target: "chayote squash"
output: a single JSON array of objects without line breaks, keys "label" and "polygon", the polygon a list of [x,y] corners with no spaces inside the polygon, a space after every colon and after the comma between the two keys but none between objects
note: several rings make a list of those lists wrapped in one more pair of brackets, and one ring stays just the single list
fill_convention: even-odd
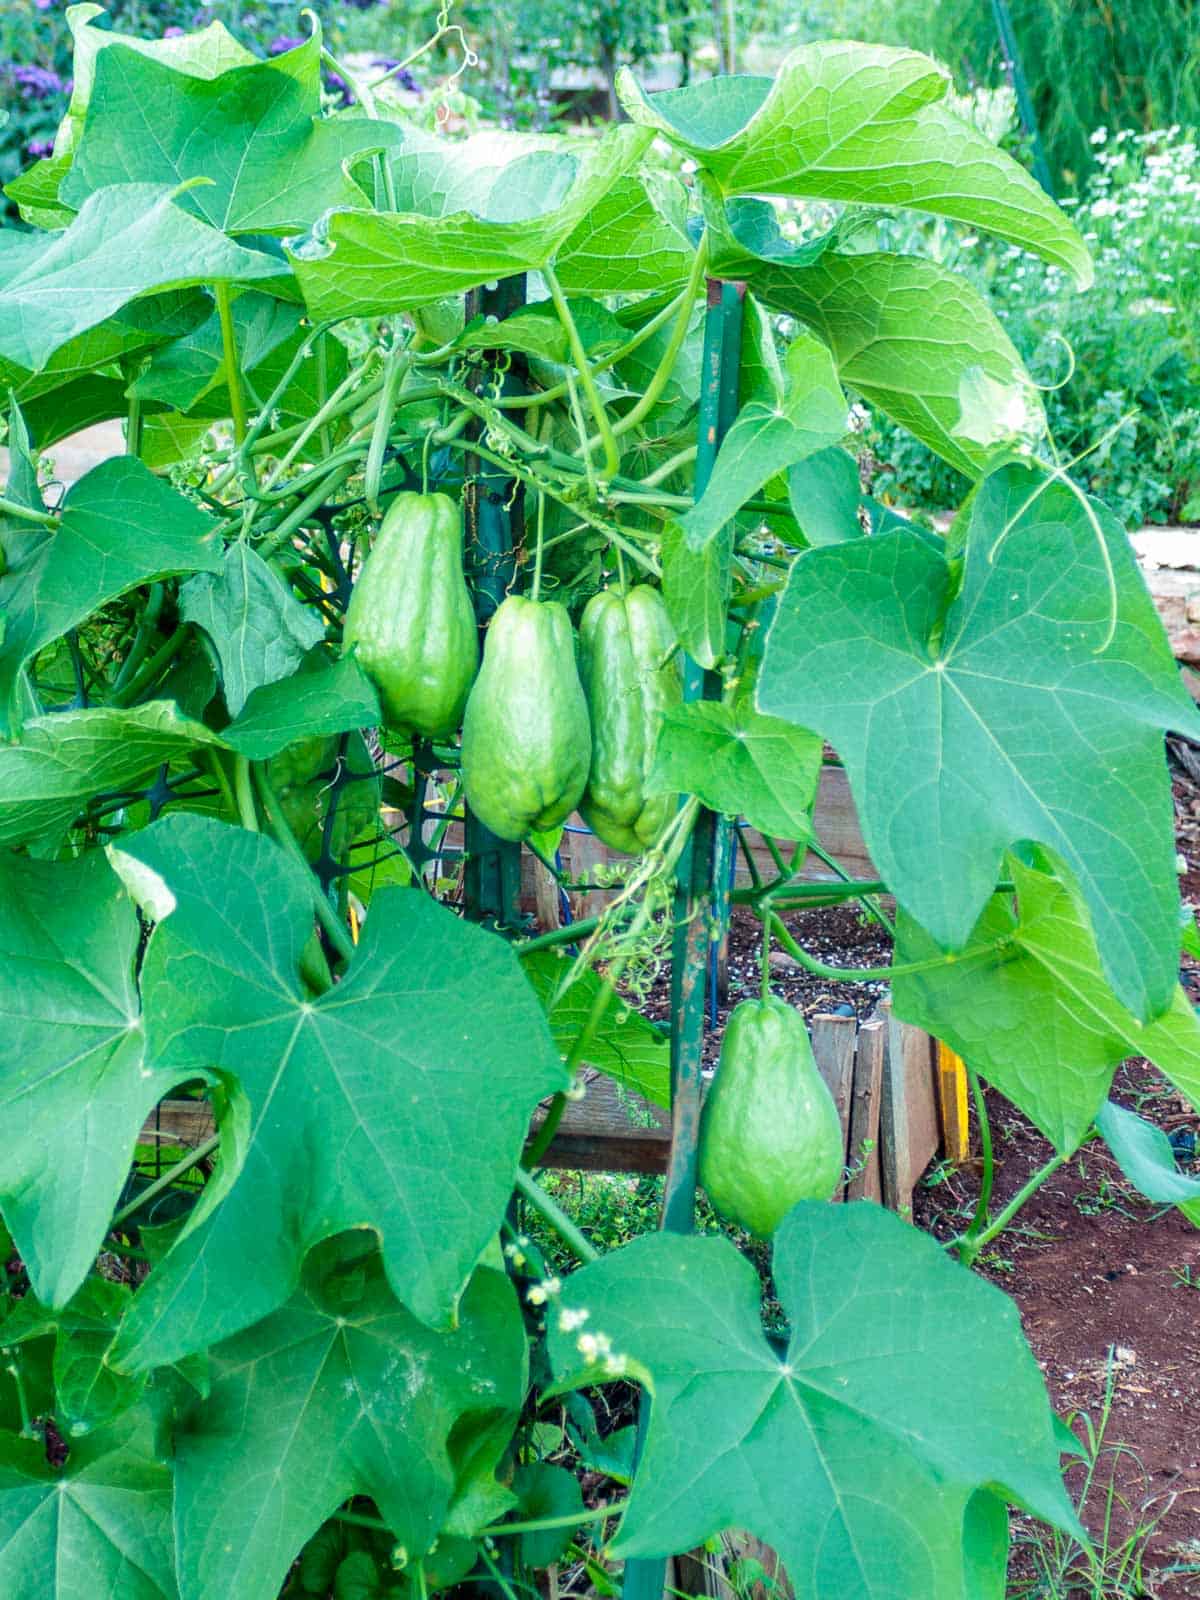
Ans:
[{"label": "chayote squash", "polygon": [[463,572],[461,515],[457,504],[444,494],[399,493],[389,506],[372,549],[355,584],[345,621],[344,649],[352,650],[379,690],[385,722],[394,731],[444,738],[456,731],[479,662],[476,620]]},{"label": "chayote squash", "polygon": [[661,592],[647,585],[636,585],[623,595],[613,590],[599,591],[586,605],[580,625],[580,668],[592,722],[592,760],[581,812],[598,837],[615,849],[636,853],[653,843],[676,807],[677,797],[667,794],[646,795],[645,789],[664,712],[682,701],[682,665],[673,628]]},{"label": "chayote squash", "polygon": [[[288,824],[309,861],[315,863],[321,855],[329,798],[335,778],[339,741],[338,736],[317,736],[297,741],[271,760],[266,773]],[[348,738],[345,757],[350,773],[357,775],[340,789],[330,844],[333,859],[344,862],[350,844],[377,819],[381,800],[381,783],[362,735],[356,732]]]},{"label": "chayote squash", "polygon": [[469,697],[463,722],[462,779],[468,806],[491,831],[503,839],[518,841],[532,831],[557,827],[578,805],[587,779],[591,750],[588,708],[577,670],[574,634],[567,611],[561,604],[510,596],[498,607],[487,630],[481,669]]},{"label": "chayote squash", "polygon": [[773,996],[739,1003],[728,1020],[715,1079],[704,1104],[699,1137],[699,1176],[713,1206],[722,1216],[760,1238],[769,1237],[790,1209],[801,1200],[829,1200],[842,1177],[844,1153],[841,1121],[829,1090],[818,1070],[803,1015],[783,1000]]}]

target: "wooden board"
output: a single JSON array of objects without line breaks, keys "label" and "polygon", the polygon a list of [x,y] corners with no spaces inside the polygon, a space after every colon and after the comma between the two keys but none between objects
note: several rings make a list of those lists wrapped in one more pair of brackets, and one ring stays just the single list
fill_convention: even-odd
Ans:
[{"label": "wooden board", "polygon": [[866,1199],[878,1202],[882,1199],[881,1165],[879,1144],[882,1085],[889,1030],[885,1020],[874,1016],[858,1029],[854,1080],[850,1111],[848,1146],[848,1162],[851,1172],[846,1188],[846,1200]]},{"label": "wooden board", "polygon": [[899,1020],[892,1014],[890,1000],[884,1000],[878,1010],[887,1016],[888,1038],[881,1098],[880,1149],[883,1204],[902,1215],[910,1215],[914,1184],[937,1151],[941,1140],[937,1097],[934,1040],[922,1030]]},{"label": "wooden board", "polygon": [[[854,1018],[829,1015],[813,1019],[814,1054],[842,1118],[845,1159],[854,1174],[847,1184],[847,1198],[876,1199],[902,1212],[910,1206],[913,1187],[939,1145],[939,1127],[933,1041],[920,1030],[891,1018],[885,1005],[876,1017],[859,1027]],[[670,1146],[669,1115],[590,1068],[585,1071],[583,1098],[569,1101],[544,1164],[561,1170],[662,1174],[666,1169]],[[165,1100],[145,1124],[142,1140],[195,1147],[213,1133],[213,1118],[205,1100]],[[864,1162],[861,1154],[866,1144],[871,1147]]]}]

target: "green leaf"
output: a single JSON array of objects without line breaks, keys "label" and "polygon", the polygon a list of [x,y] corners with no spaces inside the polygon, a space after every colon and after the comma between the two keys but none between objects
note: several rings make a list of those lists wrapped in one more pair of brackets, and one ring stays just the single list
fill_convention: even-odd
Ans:
[{"label": "green leaf", "polygon": [[35,652],[87,618],[99,606],[142,582],[176,573],[220,569],[221,557],[214,519],[155,476],[135,457],[114,457],[100,463],[66,493],[60,527],[29,535],[15,555],[8,540],[10,569],[0,580],[0,610],[7,622],[0,648],[0,729],[10,722],[13,696],[20,668]]},{"label": "green leaf", "polygon": [[254,689],[290,676],[299,666],[307,651],[324,639],[324,621],[315,609],[302,605],[275,570],[264,561],[245,540],[229,545],[220,572],[197,574],[180,587],[180,617],[204,629],[212,640],[221,665],[222,684],[228,709],[236,718]]},{"label": "green leaf", "polygon": [[162,763],[179,758],[197,746],[222,744],[221,736],[181,715],[172,702],[154,701],[126,710],[104,707],[55,713],[31,719],[23,725],[19,743],[0,745],[0,846],[9,848],[62,834],[83,810],[88,799],[106,792],[120,793],[149,778]]},{"label": "green leaf", "polygon": [[90,1274],[64,1307],[57,1311],[42,1305],[33,1294],[25,1294],[0,1325],[0,1337],[5,1345],[15,1345],[50,1334],[55,1335],[53,1370],[55,1394],[53,1405],[56,1425],[69,1442],[111,1422],[138,1402],[145,1388],[145,1377],[131,1378],[113,1371],[105,1359],[118,1323],[131,1297],[132,1288]]},{"label": "green leaf", "polygon": [[75,1442],[63,1467],[49,1464],[44,1442],[0,1435],[0,1590],[7,1600],[75,1600],[103,1594],[118,1600],[175,1600],[171,1475],[155,1456],[152,1420],[141,1407],[110,1428]]},{"label": "green leaf", "polygon": [[828,349],[815,338],[802,332],[793,339],[786,353],[781,390],[771,403],[756,398],[743,406],[721,444],[710,479],[699,502],[681,518],[687,543],[693,550],[702,550],[770,478],[803,458],[836,443],[847,431],[847,407]]},{"label": "green leaf", "polygon": [[292,264],[311,314],[319,320],[353,315],[368,316],[424,305],[499,278],[550,265],[565,242],[602,197],[637,160],[648,142],[648,134],[627,124],[613,128],[597,141],[492,133],[454,143],[406,129],[406,146],[394,162],[398,211],[338,210],[319,221],[308,238],[289,247]]},{"label": "green leaf", "polygon": [[1109,981],[1121,1002],[1145,1021],[1170,1005],[1178,974],[1178,900],[1170,792],[1162,745],[1163,728],[1200,732],[1200,719],[1180,681],[1167,639],[1122,530],[1110,513],[1030,469],[1013,466],[988,476],[970,503],[960,589],[944,556],[915,532],[897,531],[803,553],[796,559],[770,631],[758,691],[759,709],[810,728],[832,741],[844,761],[870,855],[902,906],[945,948],[962,949],[995,884],[1002,854],[1020,839],[1039,842],[1054,852],[1080,883]]},{"label": "green leaf", "polygon": [[0,252],[0,358],[39,372],[62,345],[105,320],[136,296],[211,282],[258,281],[288,276],[287,265],[262,251],[242,247],[180,208],[173,185],[126,183],[90,195],[66,230],[46,235],[21,235],[22,248]]},{"label": "green leaf", "polygon": [[159,1066],[192,1076],[210,1067],[240,1085],[252,1119],[243,1161],[227,1197],[214,1209],[193,1213],[194,1224],[138,1293],[118,1344],[117,1362],[130,1370],[144,1369],[238,1332],[282,1305],[296,1288],[305,1252],[338,1231],[365,1226],[379,1233],[388,1277],[396,1293],[424,1323],[448,1321],[465,1279],[503,1215],[529,1119],[539,1099],[565,1085],[562,1065],[537,1002],[505,942],[451,914],[414,889],[377,893],[354,959],[336,987],[313,1002],[300,980],[300,955],[312,931],[311,876],[267,838],[200,817],[175,815],[120,843],[156,899],[173,905],[151,937],[143,968],[148,1048]]},{"label": "green leaf", "polygon": [[712,174],[726,194],[776,195],[912,208],[958,218],[1039,254],[1072,274],[1081,289],[1090,285],[1094,271],[1085,245],[1071,223],[1027,172],[980,133],[938,104],[950,86],[949,74],[930,58],[909,50],[846,42],[820,42],[803,45],[784,58],[774,78],[740,76],[728,83],[715,79],[648,96],[625,67],[616,76],[617,93],[632,120],[656,130]]},{"label": "green leaf", "polygon": [[980,374],[1024,395],[1027,430],[1040,437],[1046,428],[1042,405],[1020,357],[986,300],[961,276],[929,261],[883,253],[843,254],[828,250],[811,266],[762,267],[753,277],[753,291],[771,307],[803,320],[829,344],[841,380],[968,476],[977,477],[989,460],[989,446],[960,434],[963,383],[968,374]]},{"label": "green leaf", "polygon": [[812,829],[811,812],[821,765],[822,740],[789,722],[757,713],[747,704],[695,701],[665,714],[647,789],[649,793],[686,793],[699,797],[707,807],[732,817],[744,816],[750,825],[771,836],[796,841],[809,839]]},{"label": "green leaf", "polygon": [[1200,1226],[1200,1179],[1190,1177],[1179,1171],[1170,1141],[1161,1129],[1114,1102],[1107,1100],[1096,1117],[1096,1125],[1125,1176],[1145,1197],[1157,1203],[1175,1204],[1195,1225]]},{"label": "green leaf", "polygon": [[722,528],[699,549],[693,548],[681,522],[668,522],[663,528],[661,555],[663,595],[681,645],[704,667],[713,668],[724,653],[726,638],[726,615],[729,596],[734,532],[732,524]]},{"label": "green leaf", "polygon": [[[121,416],[129,410],[119,363],[172,339],[188,334],[212,312],[211,297],[198,288],[152,294],[123,306],[104,321],[74,337],[55,351],[39,372],[33,373],[9,362],[0,362],[0,381],[12,388],[18,399],[26,403],[53,392],[56,405],[64,388],[85,375],[103,376],[122,394]],[[44,449],[47,441],[40,429],[34,432]]]},{"label": "green leaf", "polygon": [[[587,1050],[582,1064],[604,1072],[624,1088],[663,1108],[670,1106],[669,1037],[661,1028],[619,998],[611,1003],[603,1025]],[[548,1007],[551,1032],[562,1053],[567,1053],[585,1024],[601,986],[601,976],[589,969],[559,998],[554,998],[572,959],[559,949],[546,949],[522,957],[522,968],[543,1004]]]},{"label": "green leaf", "polygon": [[[466,1430],[501,1421],[510,1431],[520,1410],[525,1388],[525,1339],[517,1298],[503,1273],[481,1268],[467,1285],[453,1332],[431,1333],[392,1296],[376,1253],[364,1257],[361,1234],[322,1248],[306,1266],[303,1286],[285,1307],[212,1351],[212,1394],[181,1426],[176,1443],[177,1529],[180,1564],[192,1595],[236,1595],[239,1600],[274,1600],[299,1549],[329,1515],[352,1495],[370,1495],[413,1564],[437,1537],[456,1486],[456,1457]],[[494,1469],[503,1439],[495,1443],[488,1470]]]},{"label": "green leaf", "polygon": [[869,1203],[835,1207],[802,1202],[789,1213],[775,1236],[773,1278],[793,1326],[787,1350],[776,1350],[761,1330],[760,1285],[754,1266],[726,1239],[646,1235],[570,1277],[550,1319],[550,1357],[559,1379],[574,1385],[625,1376],[640,1380],[653,1397],[649,1425],[629,1504],[610,1552],[624,1559],[685,1551],[726,1528],[746,1528],[778,1551],[794,1585],[812,1600],[895,1600],[898,1595],[974,1596],[965,1571],[978,1557],[978,1540],[965,1552],[964,1517],[975,1491],[986,1489],[1075,1534],[1079,1526],[1061,1481],[1050,1407],[1014,1305],[994,1288],[951,1263],[937,1242]]},{"label": "green leaf", "polygon": [[404,133],[393,124],[360,116],[321,119],[319,115],[320,30],[285,56],[231,67],[211,79],[193,76],[122,45],[104,50],[97,58],[93,99],[74,153],[74,164],[60,187],[59,200],[77,207],[98,190],[117,184],[154,183],[178,185],[196,177],[211,180],[180,199],[181,208],[230,234],[299,233],[330,207],[364,205],[367,196],[343,169],[361,155],[400,142]]},{"label": "green leaf", "polygon": [[252,691],[238,717],[222,731],[221,739],[230,748],[253,760],[267,760],[300,739],[353,731],[380,723],[379,700],[372,684],[352,656],[329,662],[318,656],[309,660],[306,670]]},{"label": "green leaf", "polygon": [[[147,366],[129,388],[129,393],[144,401],[155,400],[182,412],[189,412],[205,399],[211,400],[205,411],[228,415],[227,374],[219,314],[213,309],[210,314],[152,356]],[[230,307],[242,382],[253,381],[255,389],[262,389],[261,380],[254,379],[257,369],[278,349],[289,345],[288,356],[303,337],[299,310],[268,295],[253,291],[239,294]],[[215,390],[224,401],[219,409],[211,404]],[[271,384],[259,396],[265,400]]]},{"label": "green leaf", "polygon": [[778,211],[771,202],[753,198],[736,197],[727,201],[707,173],[702,170],[697,177],[704,217],[709,233],[709,265],[712,275],[731,280],[749,280],[764,262],[787,263],[798,266],[807,265],[819,258],[836,241],[837,229],[803,240],[797,240],[782,233]]},{"label": "green leaf", "polygon": [[[1011,858],[1004,869],[1012,873],[1019,915],[1014,913],[1011,895],[997,895],[990,901],[967,943],[970,949],[992,950],[988,956],[896,977],[893,991],[896,1014],[941,1037],[1036,1124],[1061,1154],[1070,1154],[1086,1135],[1109,1090],[1115,1065],[1132,1055],[1151,1059],[1200,1109],[1200,1022],[1179,985],[1165,1014],[1145,1026],[1116,999],[1105,980],[1096,941],[1078,897],[1054,877]],[[903,912],[897,922],[897,961],[934,961],[940,953],[935,942]]]},{"label": "green leaf", "polygon": [[67,863],[0,857],[0,966],[6,1046],[0,1074],[0,1113],[11,1136],[0,1145],[0,1208],[25,1260],[36,1295],[49,1307],[63,1306],[77,1290],[98,1251],[127,1172],[144,1118],[179,1075],[150,1069],[146,1062],[134,966],[140,932],[134,909],[102,853],[94,852]]},{"label": "green leaf", "polygon": [[[545,1462],[536,1462],[516,1467],[513,1483],[519,1502],[520,1520],[551,1519],[584,1514],[583,1496],[578,1480],[568,1468]],[[565,1528],[551,1528],[519,1535],[521,1561],[531,1567],[544,1568],[560,1561],[572,1542],[576,1531],[569,1526]]]},{"label": "green leaf", "polygon": [[858,514],[862,499],[858,462],[842,447],[834,446],[814,453],[788,470],[788,500],[793,515],[806,541],[814,546],[835,544],[861,536],[864,532]]},{"label": "green leaf", "polygon": [[682,288],[692,267],[695,248],[686,231],[687,191],[673,175],[655,170],[624,174],[591,207],[558,250],[556,270],[565,293],[576,295],[630,295]]}]

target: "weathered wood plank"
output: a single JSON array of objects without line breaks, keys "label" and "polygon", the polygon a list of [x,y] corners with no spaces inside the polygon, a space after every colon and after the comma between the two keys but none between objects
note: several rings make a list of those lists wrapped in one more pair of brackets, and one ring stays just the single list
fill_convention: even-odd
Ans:
[{"label": "weathered wood plank", "polygon": [[858,1029],[849,1125],[848,1161],[853,1172],[846,1185],[846,1200],[863,1199],[881,1200],[880,1123],[883,1074],[888,1036],[887,1022],[873,1016]]},{"label": "weathered wood plank", "polygon": [[938,1149],[940,1133],[938,1116],[933,1042],[929,1035],[893,1016],[890,1000],[880,1003],[888,1016],[888,1051],[884,1069],[880,1129],[881,1173],[884,1205],[901,1214],[910,1214],[915,1183]]},{"label": "weathered wood plank", "polygon": [[819,1070],[834,1100],[842,1129],[842,1161],[846,1163],[849,1144],[850,1115],[855,1065],[857,1023],[855,1017],[830,1014],[817,1014],[812,1021],[812,1038],[814,1055]]}]

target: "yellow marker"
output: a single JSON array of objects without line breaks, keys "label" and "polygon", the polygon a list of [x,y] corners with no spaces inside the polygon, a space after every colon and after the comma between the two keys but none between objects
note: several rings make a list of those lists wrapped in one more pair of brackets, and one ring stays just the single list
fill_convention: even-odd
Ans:
[{"label": "yellow marker", "polygon": [[961,1164],[969,1158],[970,1142],[967,1073],[962,1059],[942,1041],[937,1040],[938,1086],[944,1156],[951,1162]]}]

